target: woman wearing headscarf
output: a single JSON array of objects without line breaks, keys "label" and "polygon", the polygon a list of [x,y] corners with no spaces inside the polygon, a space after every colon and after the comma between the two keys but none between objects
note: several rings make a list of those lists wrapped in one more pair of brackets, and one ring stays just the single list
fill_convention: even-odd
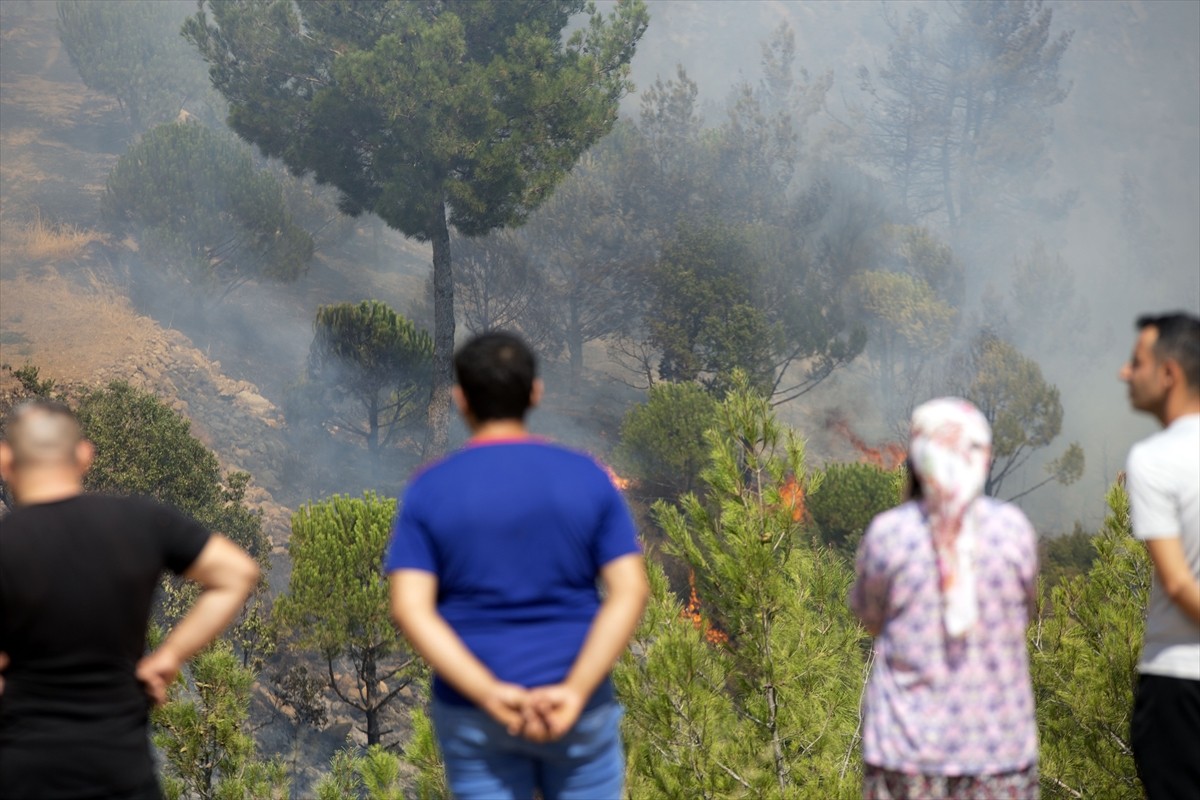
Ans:
[{"label": "woman wearing headscarf", "polygon": [[864,696],[862,715],[864,771],[863,797],[878,800],[909,798],[1037,798],[1038,790],[1036,729],[1025,632],[1035,603],[1037,562],[1035,532],[1020,509],[982,495],[991,458],[991,430],[985,418],[972,404],[958,398],[941,398],[917,407],[912,418],[909,459],[918,496],[874,518],[860,544],[849,604],[875,639],[873,665]]}]

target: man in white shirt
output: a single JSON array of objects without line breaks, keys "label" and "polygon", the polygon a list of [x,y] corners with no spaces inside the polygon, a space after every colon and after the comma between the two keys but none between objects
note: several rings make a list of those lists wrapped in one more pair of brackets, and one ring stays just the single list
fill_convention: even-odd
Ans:
[{"label": "man in white shirt", "polygon": [[1120,379],[1128,385],[1131,406],[1154,416],[1164,429],[1138,443],[1130,450],[1126,472],[1134,535],[1145,542],[1154,566],[1131,730],[1131,741],[1138,772],[1149,799],[1200,797],[1200,762],[1195,749],[1200,740],[1200,319],[1187,313],[1138,318],[1139,335],[1130,361],[1121,369]]}]

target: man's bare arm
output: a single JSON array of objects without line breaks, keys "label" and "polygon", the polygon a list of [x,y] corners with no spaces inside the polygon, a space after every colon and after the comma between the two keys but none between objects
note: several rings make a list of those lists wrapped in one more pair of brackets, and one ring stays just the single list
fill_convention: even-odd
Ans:
[{"label": "man's bare arm", "polygon": [[392,573],[390,577],[391,616],[413,647],[441,678],[487,713],[514,735],[521,732],[525,724],[524,713],[528,692],[522,687],[502,682],[471,652],[437,610],[436,602],[438,586],[437,575],[422,570],[402,569]]},{"label": "man's bare arm", "polygon": [[159,647],[140,661],[137,668],[137,676],[143,683],[148,694],[159,704],[165,702],[167,688],[174,679],[182,665],[221,633],[234,619],[258,581],[260,570],[258,565],[245,551],[220,534],[212,534],[192,565],[184,573],[184,577],[199,583],[203,589],[192,608],[177,624]]},{"label": "man's bare arm", "polygon": [[1200,624],[1200,583],[1191,572],[1187,562],[1180,537],[1150,539],[1144,540],[1157,575],[1166,595],[1193,621]]},{"label": "man's bare arm", "polygon": [[649,593],[649,588],[642,554],[631,554],[612,560],[601,569],[601,576],[606,586],[606,595],[570,671],[563,683],[536,689],[533,693],[534,707],[545,721],[550,738],[560,738],[573,727],[588,699],[612,668],[629,643],[644,610]]}]

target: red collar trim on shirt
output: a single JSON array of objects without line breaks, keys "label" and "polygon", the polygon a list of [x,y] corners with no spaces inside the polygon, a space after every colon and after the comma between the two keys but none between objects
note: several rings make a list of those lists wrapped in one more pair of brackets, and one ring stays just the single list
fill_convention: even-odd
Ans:
[{"label": "red collar trim on shirt", "polygon": [[469,439],[466,443],[466,447],[470,448],[494,445],[517,444],[529,444],[546,443],[548,440],[543,437],[530,434],[528,435],[497,438],[481,439]]}]

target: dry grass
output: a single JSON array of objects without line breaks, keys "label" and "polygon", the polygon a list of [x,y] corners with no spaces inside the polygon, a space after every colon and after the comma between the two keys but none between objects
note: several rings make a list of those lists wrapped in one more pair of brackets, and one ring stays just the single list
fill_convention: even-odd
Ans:
[{"label": "dry grass", "polygon": [[89,243],[104,240],[103,234],[93,229],[84,229],[69,223],[52,222],[44,218],[39,211],[35,211],[34,219],[3,233],[4,250],[16,257],[39,263],[70,260],[78,257]]},{"label": "dry grass", "polygon": [[0,351],[11,364],[16,358],[27,359],[41,368],[44,375],[67,381],[94,382],[103,372],[103,377],[129,377],[132,368],[128,364],[142,362],[176,336],[159,328],[153,321],[136,313],[124,296],[86,269],[73,268],[67,277],[52,266],[34,275],[17,273],[0,279],[0,329],[6,333],[6,341]]}]

